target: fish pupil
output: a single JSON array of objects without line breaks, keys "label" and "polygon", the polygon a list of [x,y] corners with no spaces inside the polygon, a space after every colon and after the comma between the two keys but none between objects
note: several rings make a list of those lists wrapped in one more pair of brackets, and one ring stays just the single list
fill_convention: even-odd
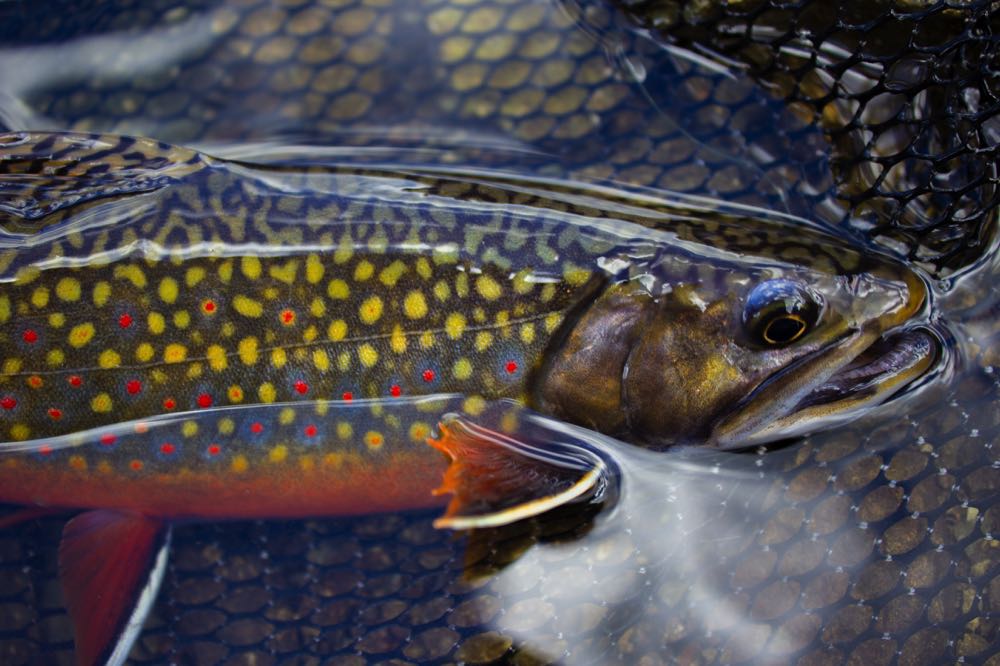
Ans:
[{"label": "fish pupil", "polygon": [[795,314],[783,314],[768,322],[763,334],[764,340],[771,344],[787,344],[797,339],[805,332],[806,324],[804,320],[799,316]]}]

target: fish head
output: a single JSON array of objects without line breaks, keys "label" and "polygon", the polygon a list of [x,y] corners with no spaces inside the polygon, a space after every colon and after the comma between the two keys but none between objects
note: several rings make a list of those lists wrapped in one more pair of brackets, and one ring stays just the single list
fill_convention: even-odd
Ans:
[{"label": "fish head", "polygon": [[888,258],[841,247],[818,250],[813,241],[794,243],[796,261],[783,260],[778,252],[755,256],[734,252],[666,252],[645,263],[630,265],[629,275],[612,280],[581,310],[555,342],[536,378],[533,397],[541,410],[626,440],[658,448],[678,444],[700,444],[727,449],[744,448],[808,432],[852,416],[901,390],[932,369],[941,352],[937,337],[923,325],[929,292],[921,278],[907,267]]}]

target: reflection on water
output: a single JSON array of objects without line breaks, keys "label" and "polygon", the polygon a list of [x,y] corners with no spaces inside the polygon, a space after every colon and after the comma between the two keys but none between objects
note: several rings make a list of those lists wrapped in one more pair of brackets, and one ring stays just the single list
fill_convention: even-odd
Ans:
[{"label": "reflection on water", "polygon": [[[733,453],[684,448],[655,453],[588,435],[620,470],[614,503],[570,507],[504,528],[455,535],[430,526],[438,512],[420,511],[337,520],[180,525],[163,591],[132,657],[139,663],[353,663],[504,660],[514,663],[730,663],[753,660],[781,663],[984,661],[997,650],[1000,597],[998,430],[1000,426],[996,253],[934,287],[934,324],[950,335],[950,368],[920,390],[843,426],[765,450]],[[55,128],[133,133],[201,147],[225,157],[263,162],[500,167],[531,175],[592,179],[717,197],[838,220],[844,209],[833,197],[824,135],[766,96],[750,79],[695,64],[589,9],[524,4],[384,9],[372,6],[288,8],[269,3],[156,3],[132,8],[82,5],[77,13],[46,11],[15,1],[0,10],[16,18],[0,30],[0,123],[14,130]],[[71,661],[72,639],[54,572],[62,519],[52,517],[0,531],[0,662]],[[144,212],[124,205],[119,218],[91,218],[94,228]]]}]

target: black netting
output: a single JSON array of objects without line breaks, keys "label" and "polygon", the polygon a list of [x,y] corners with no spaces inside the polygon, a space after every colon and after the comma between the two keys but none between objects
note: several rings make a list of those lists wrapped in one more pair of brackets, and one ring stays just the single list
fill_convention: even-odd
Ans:
[{"label": "black netting", "polygon": [[991,2],[790,2],[757,0],[724,3],[627,0],[622,3],[631,18],[662,40],[738,64],[805,118],[821,125],[832,148],[832,171],[837,184],[836,201],[825,207],[825,215],[837,223],[849,216],[852,225],[892,246],[905,248],[911,258],[944,267],[958,267],[979,253],[998,201],[996,166],[1000,128],[997,73],[1000,66],[1000,44],[993,35],[1000,19]]}]

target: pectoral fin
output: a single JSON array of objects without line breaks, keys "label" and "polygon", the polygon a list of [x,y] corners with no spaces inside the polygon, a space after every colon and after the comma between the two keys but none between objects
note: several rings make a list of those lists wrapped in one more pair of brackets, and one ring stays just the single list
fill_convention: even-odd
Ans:
[{"label": "pectoral fin", "polygon": [[144,516],[105,510],[95,510],[78,515],[65,525],[59,552],[59,573],[67,607],[74,626],[77,662],[81,666],[123,663],[154,600],[165,571],[170,532],[161,522]]},{"label": "pectoral fin", "polygon": [[603,501],[615,475],[610,460],[564,430],[547,428],[541,420],[522,419],[507,424],[512,432],[505,432],[482,425],[464,416],[448,415],[439,425],[440,437],[428,439],[428,444],[448,455],[451,463],[436,494],[449,493],[453,495],[444,515],[433,522],[437,528],[464,529],[502,526],[540,514],[574,501]]}]

